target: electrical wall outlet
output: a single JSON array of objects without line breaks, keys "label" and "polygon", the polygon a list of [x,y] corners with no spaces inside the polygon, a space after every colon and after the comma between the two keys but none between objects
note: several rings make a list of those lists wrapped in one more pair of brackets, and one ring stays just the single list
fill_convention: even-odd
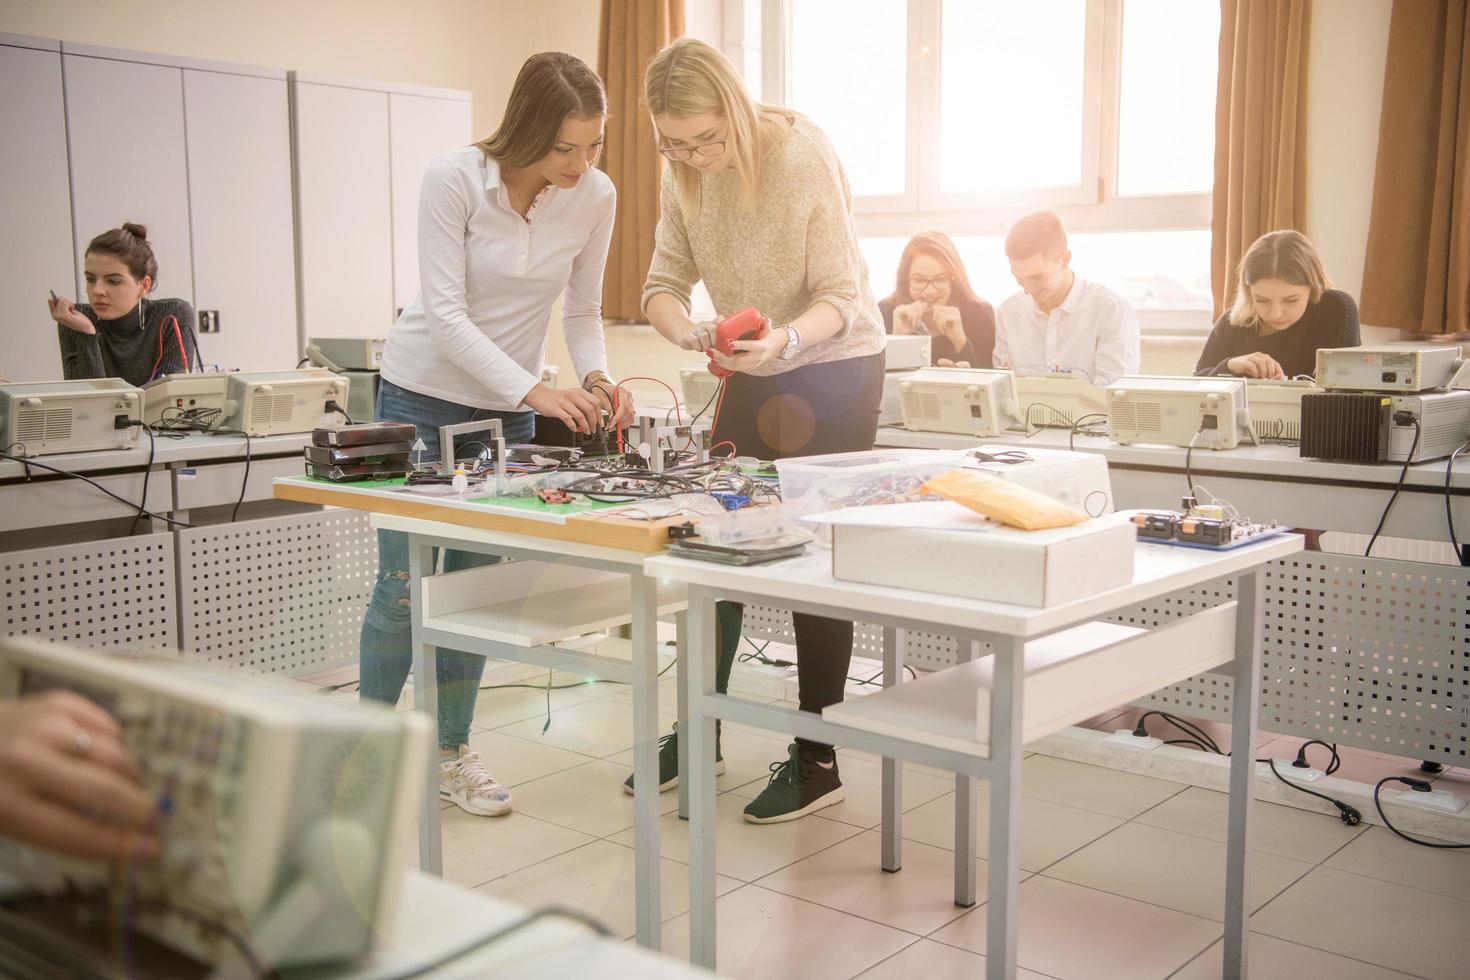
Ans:
[{"label": "electrical wall outlet", "polygon": [[[1274,759],[1276,772],[1282,777],[1288,780],[1303,783],[1311,783],[1321,779],[1325,775],[1322,771],[1312,768],[1298,768],[1293,765],[1294,759]],[[1270,763],[1258,763],[1258,771],[1268,776],[1272,775]]]},{"label": "electrical wall outlet", "polygon": [[1163,745],[1163,740],[1150,736],[1135,736],[1132,729],[1120,729],[1103,739],[1104,743],[1143,752],[1152,751]]},{"label": "electrical wall outlet", "polygon": [[1403,806],[1412,807],[1445,813],[1456,814],[1465,809],[1467,802],[1448,790],[1436,790],[1425,792],[1409,789],[1395,795],[1384,794],[1384,800]]},{"label": "electrical wall outlet", "polygon": [[200,333],[218,333],[220,330],[220,318],[219,311],[215,310],[200,310],[198,313],[198,329]]}]

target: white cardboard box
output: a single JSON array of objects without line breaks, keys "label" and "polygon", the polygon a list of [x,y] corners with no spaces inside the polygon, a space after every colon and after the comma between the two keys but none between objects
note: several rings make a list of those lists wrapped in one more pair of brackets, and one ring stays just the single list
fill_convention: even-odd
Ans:
[{"label": "white cardboard box", "polygon": [[1136,532],[1133,524],[1118,518],[1100,518],[1067,528],[1027,531],[1005,527],[950,501],[924,502],[855,508],[813,516],[812,520],[831,525],[833,533],[833,575],[834,579],[1036,607],[1057,605],[1124,585],[1132,581]]}]

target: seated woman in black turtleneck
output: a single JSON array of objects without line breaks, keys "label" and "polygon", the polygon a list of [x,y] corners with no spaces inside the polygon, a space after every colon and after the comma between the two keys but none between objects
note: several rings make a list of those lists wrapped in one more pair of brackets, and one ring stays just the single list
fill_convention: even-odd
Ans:
[{"label": "seated woman in black turtleneck", "polygon": [[1233,307],[1215,324],[1196,367],[1196,375],[1232,375],[1249,378],[1280,379],[1314,374],[1317,349],[1359,346],[1361,342],[1358,307],[1350,295],[1333,288],[1311,241],[1295,230],[1274,231],[1260,237],[1241,258]]},{"label": "seated woman in black turtleneck", "polygon": [[194,312],[189,303],[178,299],[146,300],[157,281],[158,266],[144,226],[127,222],[120,228],[105,232],[90,241],[85,254],[85,277],[89,304],[78,304],[52,294],[48,302],[50,314],[57,324],[65,379],[120,378],[141,387],[157,376],[190,370],[189,351],[198,354]]},{"label": "seated woman in black turtleneck", "polygon": [[931,334],[931,360],[936,366],[990,368],[995,340],[995,316],[991,305],[975,295],[953,241],[940,231],[928,231],[913,237],[902,252],[894,292],[878,304],[888,334]]}]

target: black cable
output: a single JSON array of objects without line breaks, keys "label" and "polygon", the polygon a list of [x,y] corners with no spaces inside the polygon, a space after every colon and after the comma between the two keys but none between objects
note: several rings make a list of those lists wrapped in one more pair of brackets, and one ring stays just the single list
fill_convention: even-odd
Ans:
[{"label": "black cable", "polygon": [[1184,463],[1187,486],[1186,496],[1190,497],[1194,497],[1194,482],[1192,478],[1192,451],[1199,432],[1192,436],[1186,450]]},{"label": "black cable", "polygon": [[1370,557],[1372,548],[1380,534],[1385,524],[1391,510],[1404,484],[1408,470],[1418,447],[1422,431],[1419,419],[1411,419],[1415,433],[1410,449],[1404,461],[1398,481],[1392,494],[1381,516],[1377,526],[1364,553],[1364,557]]},{"label": "black cable", "polygon": [[296,366],[298,370],[311,362],[311,357],[305,357],[300,360]]},{"label": "black cable", "polygon": [[147,466],[144,473],[143,486],[137,514],[134,518],[128,536],[131,536],[136,533],[138,523],[147,512],[146,506],[149,484],[151,480],[151,472],[154,464],[156,452],[156,441],[152,428],[142,422],[132,423],[139,425],[149,438],[149,456]]},{"label": "black cable", "polygon": [[715,402],[728,380],[722,378],[718,384],[715,392],[700,410],[690,421],[691,426],[699,420],[704,414]]},{"label": "black cable", "polygon": [[1277,770],[1274,759],[1258,759],[1257,762],[1266,762],[1269,766],[1271,772],[1284,784],[1297,790],[1328,802],[1338,809],[1342,822],[1349,826],[1358,826],[1361,822],[1361,813],[1355,807],[1287,779]]},{"label": "black cable", "polygon": [[1417,791],[1430,792],[1430,785],[1427,781],[1415,779],[1411,777],[1391,776],[1380,780],[1374,787],[1373,799],[1375,807],[1386,828],[1401,838],[1412,843],[1427,847],[1439,849],[1470,849],[1470,843],[1448,843],[1423,840],[1409,835],[1394,827],[1385,814],[1380,801],[1380,795],[1383,785],[1389,782],[1400,782]]},{"label": "black cable", "polygon": [[1470,446],[1469,441],[1456,449],[1450,456],[1446,466],[1444,487],[1445,511],[1450,541],[1455,550],[1457,560],[1462,567],[1470,566],[1470,557],[1460,545],[1457,538],[1452,510],[1451,485],[1451,477],[1454,464],[1458,456]]},{"label": "black cable", "polygon": [[327,402],[325,406],[329,413],[341,414],[349,425],[354,425],[353,421],[343,407],[336,400],[332,400]]},{"label": "black cable", "polygon": [[1313,745],[1319,745],[1328,749],[1331,754],[1327,767],[1323,771],[1324,775],[1333,775],[1341,766],[1341,759],[1337,746],[1318,739],[1310,739],[1299,746],[1297,760],[1293,765],[1297,768],[1310,768],[1306,756],[1306,749]]},{"label": "black cable", "polygon": [[[0,452],[0,458],[16,462],[28,467],[35,467],[52,473],[82,481],[131,509],[138,505],[107,489],[84,475],[45,464],[29,458],[13,456],[7,452]],[[150,512],[144,511],[143,516],[162,521],[174,526],[188,528],[193,526],[190,524]]]},{"label": "black cable", "polygon": [[1151,717],[1159,717],[1191,738],[1201,743],[1206,750],[1219,755],[1227,755],[1209,734],[1192,722],[1161,711],[1151,710],[1143,713],[1136,722],[1134,734],[1140,737],[1147,737],[1146,721]]},{"label": "black cable", "polygon": [[582,923],[602,937],[611,936],[610,930],[596,919],[578,910],[561,906],[548,906],[536,910],[506,925],[493,930],[479,937],[465,942],[433,960],[396,972],[380,975],[378,980],[411,980],[437,971],[449,963],[503,939],[546,917],[563,917]]},{"label": "black cable", "polygon": [[231,430],[215,429],[209,434],[222,435],[239,435],[245,438],[245,467],[239,496],[232,510],[231,524],[237,520],[239,510],[247,493],[252,454],[251,434],[243,430]]},{"label": "black cable", "polygon": [[1080,426],[1086,421],[1090,419],[1099,419],[1106,420],[1109,416],[1104,413],[1090,413],[1079,416],[1072,425],[1069,432],[1069,450],[1075,451],[1075,437]]}]

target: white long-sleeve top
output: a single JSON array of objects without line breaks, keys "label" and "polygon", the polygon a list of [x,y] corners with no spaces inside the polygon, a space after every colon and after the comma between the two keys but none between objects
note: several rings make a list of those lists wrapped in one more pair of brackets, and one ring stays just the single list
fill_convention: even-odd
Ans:
[{"label": "white long-sleeve top", "polygon": [[552,305],[564,291],[563,330],[578,378],[607,367],[601,310],[603,276],[615,215],[615,189],[603,171],[589,168],[574,188],[546,187],[524,219],[510,205],[498,164],[472,145],[432,159],[421,186],[418,215],[420,290],[390,330],[381,363],[381,377],[410,391],[462,405],[501,411],[516,410],[540,378],[546,350]]},{"label": "white long-sleeve top", "polygon": [[1017,374],[1030,375],[1081,370],[1095,386],[1105,386],[1126,375],[1137,374],[1140,367],[1140,330],[1136,315],[1126,300],[1100,284],[1076,276],[1066,299],[1049,314],[1042,312],[1033,298],[1021,291],[1006,299],[996,311],[996,336],[993,365],[1013,369]]}]

